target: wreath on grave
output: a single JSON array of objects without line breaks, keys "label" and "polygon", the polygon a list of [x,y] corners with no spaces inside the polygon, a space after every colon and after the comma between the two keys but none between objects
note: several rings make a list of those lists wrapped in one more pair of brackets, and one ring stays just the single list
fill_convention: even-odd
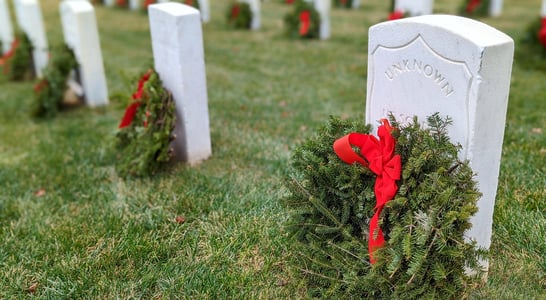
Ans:
[{"label": "wreath on grave", "polygon": [[235,1],[228,7],[227,14],[227,21],[228,25],[234,28],[239,29],[250,29],[251,26],[252,16],[250,5],[247,3]]},{"label": "wreath on grave", "polygon": [[34,48],[28,36],[24,33],[18,33],[11,45],[10,50],[0,58],[0,65],[3,65],[4,70],[4,74],[8,76],[10,80],[19,81],[33,79],[35,75],[34,72],[34,65],[32,53]]},{"label": "wreath on grave", "polygon": [[352,8],[353,4],[353,0],[335,0],[334,3],[336,7],[351,8]]},{"label": "wreath on grave", "polygon": [[298,0],[295,4],[293,12],[286,15],[284,19],[285,23],[286,31],[287,35],[292,38],[318,38],[319,34],[320,22],[320,15],[314,7],[313,3],[309,3],[302,0]]},{"label": "wreath on grave", "polygon": [[123,8],[128,8],[129,5],[127,0],[116,0],[115,5],[116,3],[116,7]]},{"label": "wreath on grave", "polygon": [[78,68],[78,64],[73,51],[66,45],[59,50],[55,52],[47,66],[43,71],[43,78],[39,79],[34,86],[34,106],[32,110],[32,116],[39,118],[50,118],[55,116],[62,107],[65,94],[68,87],[67,83],[70,73]]},{"label": "wreath on grave", "polygon": [[[394,129],[386,119],[378,130],[379,138],[369,134],[370,127],[355,121],[344,121],[334,118],[315,136],[296,148],[291,161],[291,173],[287,179],[289,194],[283,201],[290,214],[288,228],[292,234],[296,251],[290,262],[306,282],[311,297],[325,298],[396,299],[453,299],[464,296],[472,285],[479,283],[482,274],[478,261],[486,255],[485,251],[476,249],[475,243],[466,241],[462,234],[471,227],[469,219],[477,210],[476,202],[480,195],[473,179],[473,173],[467,162],[458,161],[457,154],[459,148],[449,141],[446,128],[451,121],[436,114],[428,118],[428,129],[421,128],[416,118],[412,124],[401,126],[390,116]],[[467,275],[466,270],[475,271],[475,275]]]},{"label": "wreath on grave", "polygon": [[164,88],[157,72],[150,69],[138,80],[137,89],[132,95],[131,100],[118,127],[117,138],[118,157],[115,168],[122,177],[134,176],[139,177],[156,173],[174,157],[174,151],[169,144],[176,138],[173,133],[176,119],[174,98],[171,93]]},{"label": "wreath on grave", "polygon": [[516,51],[517,61],[521,64],[529,68],[546,69],[546,17],[540,17],[536,19],[528,26],[526,31],[522,37]]},{"label": "wreath on grave", "polygon": [[490,0],[464,0],[464,1],[460,9],[460,14],[466,16],[484,16],[488,15],[488,12],[490,4]]}]

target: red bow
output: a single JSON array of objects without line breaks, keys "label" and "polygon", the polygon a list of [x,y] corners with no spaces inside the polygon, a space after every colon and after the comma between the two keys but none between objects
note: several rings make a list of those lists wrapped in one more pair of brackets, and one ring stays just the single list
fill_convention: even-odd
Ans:
[{"label": "red bow", "polygon": [[[144,89],[144,85],[149,79],[152,73],[152,70],[148,70],[138,81],[137,90],[132,96],[132,100],[137,100],[128,106],[122,119],[118,127],[121,129],[130,125],[136,115],[137,109],[142,103],[141,99]],[[144,125],[146,128],[147,124],[147,120],[145,120]]]},{"label": "red bow", "polygon": [[545,47],[546,47],[546,17],[543,17],[541,21],[542,25],[541,28],[538,33],[538,37],[541,44]]},{"label": "red bow", "polygon": [[467,5],[466,10],[466,11],[468,14],[472,14],[481,3],[481,0],[470,0]]},{"label": "red bow", "polygon": [[240,8],[239,4],[234,4],[231,10],[231,19],[233,20],[237,18],[239,16],[240,12]]},{"label": "red bow", "polygon": [[299,15],[300,25],[299,32],[300,36],[305,36],[309,31],[310,24],[311,18],[311,14],[309,10],[303,10]]},{"label": "red bow", "polygon": [[1,57],[0,58],[0,65],[4,65],[5,63],[6,65],[4,68],[4,74],[8,74],[9,72],[9,65],[8,65],[6,64],[8,61],[15,53],[17,46],[18,48],[19,43],[18,39],[14,39],[9,50]]},{"label": "red bow", "polygon": [[[369,247],[370,263],[376,263],[372,253],[377,249],[384,246],[385,242],[382,230],[379,226],[379,217],[386,203],[394,198],[397,192],[398,188],[396,181],[400,179],[401,169],[401,160],[400,156],[394,154],[395,146],[395,140],[390,133],[394,130],[386,119],[381,119],[383,124],[378,129],[378,133],[379,139],[372,135],[355,133],[351,133],[335,141],[333,146],[334,150],[338,157],[346,163],[351,164],[356,162],[368,168],[377,176],[374,187],[374,191],[376,198],[375,212],[370,222],[369,235]],[[357,146],[360,150],[361,156],[353,151],[352,146]]]},{"label": "red bow", "polygon": [[390,21],[394,20],[401,19],[404,17],[404,12],[400,10],[397,10],[388,15],[388,20]]}]

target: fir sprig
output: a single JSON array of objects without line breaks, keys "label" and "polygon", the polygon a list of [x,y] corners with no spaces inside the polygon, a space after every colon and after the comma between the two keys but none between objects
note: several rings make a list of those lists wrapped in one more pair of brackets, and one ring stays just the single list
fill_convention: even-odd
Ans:
[{"label": "fir sprig", "polygon": [[172,94],[163,87],[158,74],[154,71],[145,83],[142,95],[140,99],[142,103],[138,108],[135,116],[130,125],[119,130],[116,135],[117,139],[118,159],[116,163],[116,169],[122,178],[130,176],[140,177],[154,174],[170,162],[174,154],[173,149],[169,146],[175,137],[173,133],[176,117],[174,100]]},{"label": "fir sprig", "polygon": [[369,221],[374,212],[375,198],[373,190],[375,175],[359,164],[349,165],[338,159],[332,148],[333,141],[350,132],[368,133],[370,129],[359,122],[331,118],[326,126],[294,151],[291,167],[293,171],[286,182],[291,192],[284,202],[291,215],[289,226],[296,242],[298,254],[293,261],[308,283],[310,296],[328,298],[420,299],[425,298],[451,299],[465,296],[469,286],[477,282],[478,276],[470,276],[465,273],[465,268],[479,274],[478,260],[483,253],[477,250],[474,243],[464,240],[464,232],[470,228],[469,218],[477,211],[476,202],[479,196],[468,163],[457,160],[458,147],[450,143],[446,133],[450,121],[435,115],[428,119],[428,129],[420,128],[418,121],[404,127],[391,118],[391,123],[399,129],[394,135],[397,140],[396,152],[401,155],[403,171],[396,197],[388,202],[383,212],[381,225],[387,241],[386,246],[374,253],[377,262],[370,266],[368,251]]}]

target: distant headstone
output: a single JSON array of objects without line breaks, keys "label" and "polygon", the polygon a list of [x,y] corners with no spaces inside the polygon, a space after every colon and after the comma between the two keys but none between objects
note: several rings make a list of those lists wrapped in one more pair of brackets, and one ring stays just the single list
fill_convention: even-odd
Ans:
[{"label": "distant headstone", "polygon": [[22,31],[26,33],[34,47],[33,54],[34,65],[36,74],[38,77],[42,77],[42,71],[46,66],[49,58],[48,47],[41,10],[38,0],[14,0],[17,23]]},{"label": "distant headstone", "polygon": [[129,9],[132,10],[137,10],[141,8],[141,1],[139,0],[129,0]]},{"label": "distant headstone", "polygon": [[542,3],[540,16],[542,17],[546,17],[546,0],[542,0]]},{"label": "distant headstone", "polygon": [[12,43],[14,39],[13,27],[12,26],[10,14],[8,4],[5,0],[0,0],[0,40],[2,43],[2,49],[0,49],[0,55],[9,51]]},{"label": "distant headstone", "polygon": [[352,8],[355,9],[359,8],[361,3],[361,1],[359,0],[353,0],[352,3]]},{"label": "distant headstone", "polygon": [[330,19],[331,1],[333,0],[314,0],[314,4],[315,8],[319,14],[321,19],[319,29],[319,38],[322,40],[328,39],[330,36]]},{"label": "distant headstone", "polygon": [[105,6],[111,7],[114,6],[115,2],[114,0],[104,0],[104,2],[103,2]]},{"label": "distant headstone", "polygon": [[88,1],[61,1],[60,8],[61,20],[65,42],[73,51],[80,66],[79,72],[86,102],[90,106],[98,106],[108,104],[108,94],[98,31],[94,8]]},{"label": "distant headstone", "polygon": [[201,18],[203,22],[204,23],[208,23],[210,20],[210,5],[209,0],[198,0],[200,13],[201,14]]},{"label": "distant headstone", "polygon": [[513,57],[514,43],[509,36],[483,23],[462,17],[442,15],[429,15],[380,23],[370,28],[366,116],[367,123],[375,124],[390,113],[404,123],[410,121],[415,114],[422,121],[437,111],[443,116],[448,116],[454,121],[449,133],[453,142],[462,145],[461,159],[468,159],[476,177],[480,191],[483,195],[478,203],[479,212],[471,219],[473,226],[467,234],[468,238],[475,239],[480,247],[489,248],[491,241],[493,211],[497,187]]},{"label": "distant headstone", "polygon": [[212,153],[211,146],[209,123],[208,102],[202,30],[202,26],[200,18],[199,11],[192,7],[171,2],[167,3],[150,5],[148,9],[154,62],[154,66],[166,88],[172,92],[176,104],[177,122],[175,129],[176,138],[173,142],[176,158],[194,165],[209,157]]},{"label": "distant headstone", "polygon": [[502,12],[503,2],[503,0],[490,0],[489,15],[495,17],[500,16]]},{"label": "distant headstone", "polygon": [[415,16],[432,14],[433,10],[433,0],[396,0],[394,7],[395,11],[402,11],[409,14],[411,16]]}]

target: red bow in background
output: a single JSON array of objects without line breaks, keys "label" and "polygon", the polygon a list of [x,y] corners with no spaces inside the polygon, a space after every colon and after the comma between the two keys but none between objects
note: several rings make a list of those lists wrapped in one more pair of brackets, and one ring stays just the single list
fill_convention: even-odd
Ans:
[{"label": "red bow in background", "polygon": [[541,20],[541,24],[542,24],[541,28],[538,33],[538,37],[541,44],[545,47],[546,47],[546,17],[543,17]]},{"label": "red bow in background", "polygon": [[300,36],[306,36],[309,31],[311,20],[311,12],[308,10],[303,10],[299,15],[300,24],[299,31]]},{"label": "red bow in background", "polygon": [[[394,198],[397,192],[398,188],[396,181],[400,179],[401,169],[401,159],[399,155],[395,155],[395,140],[391,134],[394,129],[390,125],[386,119],[381,119],[382,124],[378,129],[378,135],[379,139],[372,135],[356,133],[351,133],[335,141],[333,146],[335,152],[344,162],[349,164],[358,163],[365,167],[369,168],[373,173],[377,175],[374,187],[374,191],[376,198],[375,212],[370,222],[369,233],[369,247],[370,263],[376,263],[372,253],[378,248],[384,247],[385,241],[384,236],[379,224],[379,217],[386,203]],[[360,148],[360,155],[353,150],[353,146]]]},{"label": "red bow in background", "polygon": [[466,11],[468,14],[472,14],[481,3],[481,0],[470,0],[467,5],[466,10]]},{"label": "red bow in background", "polygon": [[7,64],[8,60],[15,54],[16,48],[17,48],[19,44],[19,40],[18,39],[14,39],[9,50],[4,55],[0,57],[0,66],[3,65],[4,65],[4,74],[8,74],[9,72],[9,64]]},{"label": "red bow in background", "polygon": [[[137,91],[133,93],[132,98],[136,102],[131,103],[127,108],[123,117],[118,127],[121,129],[130,125],[132,122],[137,112],[138,107],[142,104],[141,100],[144,89],[144,85],[149,79],[152,73],[152,70],[148,70],[141,78],[138,82]],[[147,121],[144,121],[145,128],[147,124]]]}]

